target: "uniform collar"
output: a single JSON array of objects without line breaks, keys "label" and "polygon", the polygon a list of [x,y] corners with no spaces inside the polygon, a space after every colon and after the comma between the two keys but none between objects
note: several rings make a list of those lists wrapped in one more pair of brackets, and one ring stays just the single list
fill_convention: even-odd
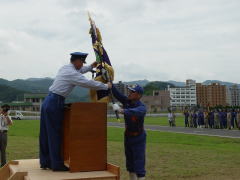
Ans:
[{"label": "uniform collar", "polygon": [[141,103],[140,100],[136,101],[134,101],[134,102],[129,100],[129,104],[132,105],[134,105],[135,106],[140,104]]}]

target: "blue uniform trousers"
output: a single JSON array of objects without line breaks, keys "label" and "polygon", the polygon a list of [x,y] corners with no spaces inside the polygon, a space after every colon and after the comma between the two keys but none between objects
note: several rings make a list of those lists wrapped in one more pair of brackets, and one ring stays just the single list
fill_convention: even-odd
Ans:
[{"label": "blue uniform trousers", "polygon": [[193,118],[193,124],[196,129],[197,127],[197,119],[195,118]]},{"label": "blue uniform trousers", "polygon": [[136,173],[138,177],[145,177],[146,172],[145,169],[145,160],[146,142],[146,133],[144,132],[137,136],[126,136],[125,134],[125,140],[124,142],[125,146],[126,164],[127,170],[130,172]]},{"label": "blue uniform trousers", "polygon": [[224,119],[222,118],[220,118],[220,128],[223,129],[225,125]]},{"label": "blue uniform trousers", "polygon": [[185,115],[185,127],[189,127],[189,123],[188,116],[186,117]]},{"label": "blue uniform trousers", "polygon": [[209,125],[211,129],[212,128],[214,127],[214,119],[211,118],[209,121]]},{"label": "blue uniform trousers", "polygon": [[237,122],[236,117],[231,117],[231,125],[234,129],[234,122],[236,122],[236,128],[237,126]]},{"label": "blue uniform trousers", "polygon": [[39,140],[40,148],[40,163],[42,167],[45,167],[50,168],[54,170],[55,169],[62,168],[64,165],[62,157],[62,126],[64,114],[64,97],[58,95],[53,93],[49,93],[49,94],[45,99],[42,105],[41,111],[40,128],[40,136]]}]

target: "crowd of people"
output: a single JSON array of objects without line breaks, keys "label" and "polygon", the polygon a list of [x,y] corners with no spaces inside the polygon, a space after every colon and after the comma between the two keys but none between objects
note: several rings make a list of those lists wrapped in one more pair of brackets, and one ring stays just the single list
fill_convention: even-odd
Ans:
[{"label": "crowd of people", "polygon": [[205,128],[224,129],[232,129],[236,127],[236,128],[240,129],[240,110],[230,109],[222,109],[202,110],[203,109],[195,110],[191,110],[185,109],[183,113],[185,122],[185,127],[200,128]]},{"label": "crowd of people", "polygon": [[[207,110],[209,109],[202,110],[204,109],[193,110],[185,109],[183,112],[184,117],[184,121],[185,127],[196,128],[202,128],[223,129],[227,129],[232,130],[230,129],[238,128],[240,131],[240,109],[215,109]],[[171,127],[176,126],[176,117],[175,113],[171,110],[169,110],[168,117],[169,124]]]}]

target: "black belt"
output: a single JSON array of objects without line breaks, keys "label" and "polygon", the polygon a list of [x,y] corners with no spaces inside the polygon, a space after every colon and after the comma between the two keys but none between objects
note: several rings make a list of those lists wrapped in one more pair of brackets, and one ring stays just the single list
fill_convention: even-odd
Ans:
[{"label": "black belt", "polygon": [[65,97],[52,92],[49,92],[49,95],[52,95],[57,97],[63,100],[65,100]]},{"label": "black belt", "polygon": [[7,133],[9,131],[7,130],[0,130],[0,133]]},{"label": "black belt", "polygon": [[126,136],[137,136],[143,133],[144,130],[139,131],[135,132],[131,132],[126,130],[125,133]]}]

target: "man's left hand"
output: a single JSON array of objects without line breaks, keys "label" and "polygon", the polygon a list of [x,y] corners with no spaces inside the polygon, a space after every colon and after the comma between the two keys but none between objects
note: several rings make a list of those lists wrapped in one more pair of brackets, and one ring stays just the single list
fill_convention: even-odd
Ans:
[{"label": "man's left hand", "polygon": [[124,114],[124,110],[117,104],[114,104],[112,105],[113,111],[117,111],[119,113]]},{"label": "man's left hand", "polygon": [[124,114],[124,109],[121,108],[117,111],[121,114]]},{"label": "man's left hand", "polygon": [[98,64],[98,62],[96,61],[94,62],[90,65],[94,68],[96,68]]},{"label": "man's left hand", "polygon": [[113,83],[109,82],[106,84],[108,85],[108,89],[112,89],[112,84]]}]

